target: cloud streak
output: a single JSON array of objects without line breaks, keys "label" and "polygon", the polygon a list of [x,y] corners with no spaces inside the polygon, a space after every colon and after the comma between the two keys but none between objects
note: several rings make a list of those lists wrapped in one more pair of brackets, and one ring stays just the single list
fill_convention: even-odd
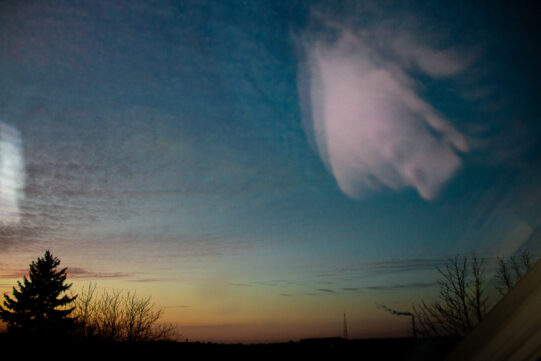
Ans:
[{"label": "cloud streak", "polygon": [[316,290],[316,291],[320,291],[319,292],[332,294],[337,293],[334,290],[325,288],[319,288],[317,289]]},{"label": "cloud streak", "polygon": [[91,280],[102,279],[100,280],[113,279],[115,280],[120,279],[127,279],[136,275],[136,273],[114,272],[98,272],[90,271],[86,269],[78,267],[68,267],[67,272],[70,278],[81,280]]},{"label": "cloud streak", "polygon": [[349,292],[358,292],[366,290],[373,291],[389,291],[405,289],[409,290],[414,289],[419,289],[430,288],[436,286],[438,282],[414,282],[410,283],[401,284],[383,285],[376,286],[354,287],[346,287],[342,288],[342,291]]},{"label": "cloud streak", "polygon": [[[338,35],[332,40],[317,34],[306,34],[301,39],[301,60],[299,64],[299,89],[304,111],[304,122],[307,134],[312,137],[322,159],[335,178],[340,189],[351,198],[361,198],[366,192],[388,188],[396,191],[409,187],[414,188],[422,198],[429,200],[434,198],[442,187],[461,166],[460,152],[467,152],[469,148],[466,137],[454,128],[440,113],[418,94],[415,82],[410,73],[414,71],[420,71],[433,78],[450,77],[464,72],[471,60],[462,56],[454,49],[433,49],[418,42],[409,34],[394,38],[386,31],[371,33],[369,28],[360,30],[335,24],[326,19],[323,25]],[[390,44],[384,49],[375,44]]]},{"label": "cloud streak", "polygon": [[399,273],[435,270],[439,266],[443,265],[445,262],[445,258],[436,258],[432,259],[429,258],[425,259],[404,259],[376,262],[370,262],[353,264],[340,268],[319,274],[316,276],[326,279],[330,279],[348,277],[364,277],[378,275],[383,275]]}]

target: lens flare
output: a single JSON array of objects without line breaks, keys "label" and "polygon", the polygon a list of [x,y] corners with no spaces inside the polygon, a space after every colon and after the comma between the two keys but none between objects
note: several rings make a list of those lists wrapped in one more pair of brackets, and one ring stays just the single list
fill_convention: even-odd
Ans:
[{"label": "lens flare", "polygon": [[22,149],[22,142],[20,134],[15,128],[4,123],[0,123],[0,224],[9,225],[20,223],[20,202],[24,197],[25,174],[24,167],[24,161]]}]

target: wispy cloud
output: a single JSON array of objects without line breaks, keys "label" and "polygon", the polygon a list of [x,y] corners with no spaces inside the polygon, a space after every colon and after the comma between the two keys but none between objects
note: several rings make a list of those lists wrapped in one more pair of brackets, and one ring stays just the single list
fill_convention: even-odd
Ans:
[{"label": "wispy cloud", "polygon": [[231,283],[227,283],[232,286],[243,287],[252,287],[253,285],[251,284],[235,282],[229,282]]},{"label": "wispy cloud", "polygon": [[[299,85],[301,96],[305,103],[305,125],[308,135],[313,137],[320,155],[335,178],[341,190],[351,198],[358,198],[367,192],[383,188],[398,190],[407,187],[414,187],[423,199],[433,199],[442,187],[462,165],[459,152],[467,152],[469,147],[466,137],[454,128],[452,124],[419,94],[410,70],[414,69],[435,78],[452,76],[464,72],[471,62],[471,58],[463,56],[456,49],[434,49],[415,38],[413,34],[395,34],[389,29],[377,32],[367,29],[344,26],[323,16],[317,21],[329,32],[337,34],[333,40],[316,32],[307,34],[302,38]],[[379,44],[389,44],[385,49]]]},{"label": "wispy cloud", "polygon": [[139,283],[144,283],[163,282],[171,282],[178,281],[178,279],[171,277],[150,277],[146,278],[139,278],[127,280],[130,282]]},{"label": "wispy cloud", "polygon": [[326,279],[336,277],[340,277],[347,275],[364,276],[378,274],[387,274],[408,272],[430,270],[436,270],[437,267],[443,265],[446,259],[442,258],[428,258],[426,259],[404,259],[376,262],[369,262],[354,264],[319,274],[318,276]]},{"label": "wispy cloud", "polygon": [[168,277],[143,277],[143,273],[135,272],[98,272],[78,267],[70,267],[66,270],[68,275],[71,279],[80,280],[122,280],[126,282],[141,283],[166,282],[178,281],[178,278]]},{"label": "wispy cloud", "polygon": [[28,269],[26,268],[18,268],[14,269],[8,270],[0,274],[0,278],[9,279],[22,279],[23,277],[28,275]]},{"label": "wispy cloud", "polygon": [[357,287],[346,287],[342,288],[342,291],[349,292],[358,292],[367,290],[372,291],[388,291],[404,289],[421,289],[435,287],[438,283],[434,281],[435,282],[416,282],[396,284],[386,285],[380,285]]},{"label": "wispy cloud", "polygon": [[433,287],[437,285],[437,282],[433,281],[435,282],[416,282],[400,284],[385,285],[371,286],[367,286],[363,288],[367,290],[372,290],[381,291],[388,290],[411,289],[418,289],[429,288]]},{"label": "wispy cloud", "polygon": [[323,288],[319,288],[315,290],[321,292],[326,293],[333,294],[337,292],[331,289]]},{"label": "wispy cloud", "polygon": [[126,279],[132,277],[136,275],[136,273],[114,272],[97,272],[78,267],[69,267],[66,272],[70,278],[77,279],[89,280],[108,279]]}]

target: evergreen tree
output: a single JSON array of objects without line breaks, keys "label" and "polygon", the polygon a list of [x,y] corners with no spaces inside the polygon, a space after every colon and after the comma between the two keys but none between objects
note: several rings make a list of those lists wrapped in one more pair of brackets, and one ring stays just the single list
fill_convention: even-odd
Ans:
[{"label": "evergreen tree", "polygon": [[60,261],[47,250],[43,257],[39,257],[30,264],[28,277],[25,276],[23,282],[18,281],[18,290],[13,286],[13,296],[4,295],[4,306],[0,306],[0,318],[8,324],[8,332],[51,336],[61,334],[66,334],[75,328],[75,318],[69,317],[74,308],[69,306],[76,299],[67,295],[59,296],[70,288],[72,284],[66,284],[66,268],[57,271]]}]

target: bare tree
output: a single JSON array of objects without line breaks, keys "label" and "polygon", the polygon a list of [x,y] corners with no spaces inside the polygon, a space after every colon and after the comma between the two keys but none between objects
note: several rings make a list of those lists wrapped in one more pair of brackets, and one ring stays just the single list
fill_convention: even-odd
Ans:
[{"label": "bare tree", "polygon": [[524,250],[520,256],[510,256],[507,260],[503,257],[497,257],[498,267],[496,277],[497,281],[497,285],[496,287],[498,291],[502,296],[508,293],[518,281],[531,267],[531,256],[528,250]]},{"label": "bare tree", "polygon": [[128,292],[103,290],[98,297],[95,284],[91,284],[80,293],[74,313],[78,316],[80,324],[80,335],[85,338],[94,337],[104,340],[130,342],[153,341],[171,339],[174,333],[174,326],[166,325],[159,322],[163,314],[163,309],[157,309],[151,301],[151,297],[145,298],[138,298],[135,292]]},{"label": "bare tree", "polygon": [[[425,336],[462,336],[469,332],[473,327],[482,320],[488,310],[488,290],[485,278],[484,260],[473,254],[469,257],[467,256],[461,257],[457,255],[448,259],[444,266],[438,270],[442,278],[438,283],[439,287],[439,293],[436,301],[429,304],[422,300],[420,304],[412,305],[418,326],[418,334]],[[527,271],[531,268],[532,262],[530,252],[526,250],[518,256],[510,256],[508,259],[497,257],[498,267],[496,271],[496,288],[501,296],[507,294]]]},{"label": "bare tree", "polygon": [[96,332],[96,326],[94,321],[95,319],[96,306],[94,301],[95,297],[96,285],[90,282],[87,287],[82,289],[75,303],[75,307],[74,314],[77,315],[77,320],[79,324],[79,331],[82,337],[89,337],[93,336]]},{"label": "bare tree", "polygon": [[163,314],[163,309],[155,309],[150,297],[146,298],[137,298],[136,294],[128,292],[124,299],[124,323],[125,337],[128,342],[151,341],[166,339],[172,331],[171,325],[165,325],[157,323]]},{"label": "bare tree", "polygon": [[95,322],[97,334],[108,340],[114,341],[118,341],[122,340],[123,316],[122,301],[121,292],[117,290],[109,291],[105,290],[102,294],[95,307],[96,320]]},{"label": "bare tree", "polygon": [[439,290],[438,299],[430,305],[423,301],[419,304],[413,306],[414,313],[417,320],[419,334],[426,336],[462,336],[474,327],[486,315],[488,299],[485,288],[484,267],[484,261],[472,253],[471,257],[466,256],[462,257],[457,255],[448,259],[442,268],[438,267],[438,271],[443,278],[438,282]]}]

